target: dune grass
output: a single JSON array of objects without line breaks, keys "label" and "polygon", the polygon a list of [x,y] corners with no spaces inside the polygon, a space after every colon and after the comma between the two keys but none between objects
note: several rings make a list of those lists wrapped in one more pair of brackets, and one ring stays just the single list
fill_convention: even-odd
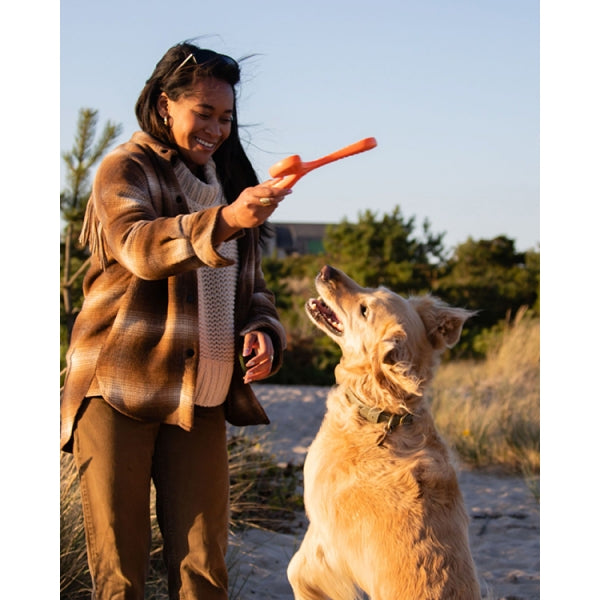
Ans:
[{"label": "dune grass", "polygon": [[534,486],[540,469],[540,320],[531,318],[523,308],[487,341],[488,347],[486,358],[481,361],[456,361],[441,365],[432,384],[430,392],[432,410],[439,430],[464,464],[479,468],[496,468],[508,473],[524,475]]}]

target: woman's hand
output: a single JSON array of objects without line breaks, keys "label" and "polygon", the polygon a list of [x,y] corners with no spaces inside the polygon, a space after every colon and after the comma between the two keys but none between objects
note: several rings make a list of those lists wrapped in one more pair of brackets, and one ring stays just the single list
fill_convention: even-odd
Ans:
[{"label": "woman's hand", "polygon": [[271,338],[263,332],[259,331],[253,331],[245,335],[243,349],[243,357],[254,355],[246,364],[247,370],[244,379],[244,383],[249,383],[266,378],[271,372],[273,364],[274,352],[273,344]]},{"label": "woman's hand", "polygon": [[273,186],[277,179],[244,189],[236,201],[222,209],[219,227],[221,231],[217,232],[220,242],[231,236],[234,232],[244,228],[253,228],[261,225],[273,214],[280,202],[293,190],[286,188],[278,188]]}]

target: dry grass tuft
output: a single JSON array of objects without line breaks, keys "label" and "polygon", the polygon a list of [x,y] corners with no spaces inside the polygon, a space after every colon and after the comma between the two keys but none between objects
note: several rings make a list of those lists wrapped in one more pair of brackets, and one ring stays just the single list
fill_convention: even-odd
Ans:
[{"label": "dry grass tuft", "polygon": [[61,481],[60,492],[60,504],[61,508],[60,521],[60,587],[61,597],[77,600],[91,597],[91,583],[88,570],[84,530],[82,522],[81,504],[78,486],[78,477],[75,465],[70,454],[61,453],[60,462]]},{"label": "dry grass tuft", "polygon": [[464,463],[476,467],[498,467],[507,472],[522,474],[535,480],[539,474],[540,464],[540,328],[539,319],[530,318],[525,309],[521,309],[512,322],[506,324],[495,336],[483,361],[459,361],[441,365],[432,385],[431,396],[433,414],[440,431]]}]

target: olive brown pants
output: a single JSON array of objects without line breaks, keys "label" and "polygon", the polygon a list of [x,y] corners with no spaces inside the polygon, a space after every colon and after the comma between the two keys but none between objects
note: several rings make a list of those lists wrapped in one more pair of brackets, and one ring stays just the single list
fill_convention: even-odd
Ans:
[{"label": "olive brown pants", "polygon": [[156,490],[156,513],[164,544],[164,559],[168,569],[169,600],[227,600],[227,570],[225,560],[229,519],[229,482],[225,419],[222,407],[196,409],[194,429],[189,433],[176,426],[136,421],[116,411],[100,398],[87,399],[78,419],[74,435],[74,455],[79,471],[88,558],[96,600],[144,600],[144,584],[148,569],[151,540],[150,517],[150,493],[152,480]]}]

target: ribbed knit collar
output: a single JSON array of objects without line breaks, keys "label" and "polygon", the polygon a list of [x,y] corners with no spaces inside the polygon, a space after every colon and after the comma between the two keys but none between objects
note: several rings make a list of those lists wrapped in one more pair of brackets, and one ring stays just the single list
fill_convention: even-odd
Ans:
[{"label": "ribbed knit collar", "polygon": [[204,208],[225,203],[222,191],[216,172],[216,166],[212,157],[204,167],[206,182],[201,180],[193,174],[183,161],[178,160],[174,166],[173,169],[182,190],[187,199],[192,205],[188,207],[192,210],[197,210],[202,207]]}]

